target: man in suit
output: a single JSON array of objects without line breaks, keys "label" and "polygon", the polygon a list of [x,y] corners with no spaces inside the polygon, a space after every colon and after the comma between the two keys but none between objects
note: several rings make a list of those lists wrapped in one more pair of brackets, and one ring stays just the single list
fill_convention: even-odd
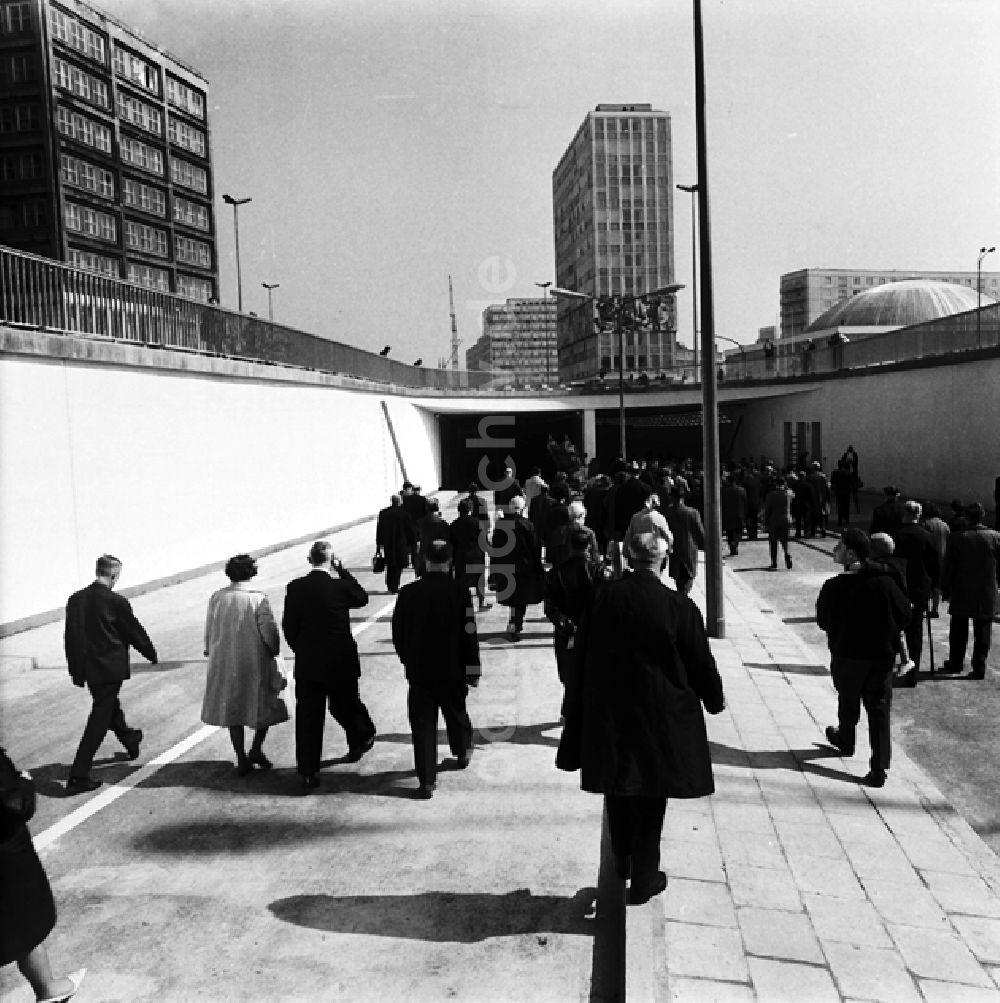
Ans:
[{"label": "man in suit", "polygon": [[903,508],[903,525],[891,533],[894,543],[894,555],[897,560],[905,563],[905,590],[912,607],[912,613],[905,632],[908,653],[913,666],[902,679],[900,685],[915,687],[921,659],[924,622],[932,593],[939,586],[940,570],[937,550],[932,533],[919,522],[923,508],[920,503],[911,500],[905,502]]},{"label": "man in suit", "polygon": [[86,588],[71,595],[67,603],[64,643],[70,676],[77,687],[87,686],[92,696],[92,707],[66,785],[67,793],[93,792],[102,782],[90,776],[94,757],[109,730],[115,734],[132,760],[138,758],[143,732],[127,725],[119,699],[122,682],[130,677],[129,646],[133,647],[153,664],[157,663],[157,653],[146,632],[133,613],[129,601],[113,592],[121,573],[122,563],[115,557],[106,554],[97,559],[95,581]]},{"label": "man in suit", "polygon": [[379,512],[376,525],[376,549],[385,558],[385,578],[387,590],[391,593],[398,592],[402,570],[406,567],[416,540],[416,531],[411,518],[402,506],[402,496],[394,493],[390,500],[390,505]]},{"label": "man in suit", "polygon": [[659,869],[662,826],[668,797],[691,798],[707,796],[714,792],[711,758],[702,708],[715,715],[725,708],[723,688],[700,612],[690,598],[672,591],[660,582],[658,570],[666,549],[660,536],[642,533],[632,540],[629,555],[632,572],[599,588],[580,626],[578,643],[583,655],[580,684],[567,690],[567,719],[557,756],[558,768],[581,771],[581,789],[604,795],[611,840],[619,879],[630,878],[629,901],[639,905],[665,889],[667,876]]},{"label": "man in suit", "polygon": [[971,658],[971,679],[984,679],[987,659],[991,644],[992,621],[997,597],[998,571],[1000,564],[1000,532],[985,527],[985,509],[978,501],[966,506],[965,515],[969,528],[950,534],[947,545],[942,588],[943,595],[950,602],[949,655],[941,671],[951,673],[961,673],[968,641],[969,620],[973,630],[973,648]]},{"label": "man in suit", "polygon": [[690,593],[697,570],[698,551],[705,546],[704,529],[701,518],[697,510],[685,504],[684,488],[676,483],[671,490],[671,503],[665,514],[666,520],[673,537],[673,546],[668,559],[668,575],[674,579],[677,591],[685,595]]},{"label": "man in suit", "polygon": [[450,542],[450,527],[441,514],[438,500],[433,498],[427,500],[428,513],[416,523],[416,529],[418,541],[415,568],[415,573],[418,578],[424,574],[427,550],[431,542],[435,540]]},{"label": "man in suit", "polygon": [[475,617],[468,588],[454,580],[450,573],[450,544],[434,539],[427,548],[425,576],[401,589],[392,617],[392,639],[395,650],[403,665],[409,686],[407,704],[420,797],[432,798],[436,783],[437,761],[437,725],[439,709],[444,718],[450,749],[460,769],[468,767],[473,751],[472,727],[466,708],[467,688],[478,685],[481,672]]},{"label": "man in suit", "polygon": [[360,664],[356,642],[351,631],[349,610],[367,605],[368,594],[336,556],[329,541],[316,541],[307,555],[313,570],[305,576],[294,580],[287,585],[282,621],[284,635],[295,656],[294,671],[296,686],[296,765],[306,793],[318,787],[326,707],[345,731],[348,744],[347,761],[356,762],[373,747],[376,729],[359,693]]},{"label": "man in suit", "polygon": [[461,499],[458,504],[458,516],[450,525],[449,530],[454,559],[454,575],[457,582],[466,587],[475,590],[478,596],[480,612],[490,608],[486,600],[485,582],[486,572],[485,547],[488,537],[481,528],[481,523],[472,513],[472,507],[469,499]]}]

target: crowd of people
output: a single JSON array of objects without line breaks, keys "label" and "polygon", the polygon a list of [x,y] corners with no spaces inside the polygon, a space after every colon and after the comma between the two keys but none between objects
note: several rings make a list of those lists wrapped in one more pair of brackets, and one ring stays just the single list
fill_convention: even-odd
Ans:
[{"label": "crowd of people", "polygon": [[[482,675],[475,613],[489,610],[488,588],[508,611],[507,638],[520,641],[527,606],[541,604],[553,626],[556,669],[563,688],[558,768],[580,771],[582,789],[604,795],[618,876],[629,881],[629,901],[641,903],[665,888],[658,847],[668,797],[703,797],[714,790],[704,714],[724,710],[725,698],[701,614],[689,597],[704,539],[704,474],[694,463],[620,463],[611,475],[559,470],[548,485],[536,466],[522,486],[510,466],[493,494],[495,519],[477,483],[470,484],[449,524],[436,501],[408,482],[377,516],[373,567],[384,570],[387,591],[398,595],[392,614],[392,644],[404,668],[418,797],[432,798],[437,785],[437,717],[442,714],[455,768],[466,769],[475,749],[466,698]],[[947,521],[933,504],[906,498],[889,485],[865,532],[857,524],[858,456],[850,446],[830,478],[804,453],[793,468],[742,460],[721,471],[721,526],[731,555],[765,531],[773,571],[779,547],[790,570],[789,537],[826,537],[831,500],[837,505],[838,537],[832,556],[843,572],[824,582],[816,602],[816,621],[828,636],[838,721],[825,730],[829,744],[844,756],[853,755],[861,708],[867,715],[872,759],[863,784],[884,786],[891,759],[890,713],[892,685],[915,685],[922,656],[923,624],[938,616],[941,600],[950,603],[949,654],[939,671],[961,672],[972,627],[971,679],[984,679],[997,598],[1000,531],[986,527],[983,505],[954,500]],[[360,662],[349,611],[368,605],[368,592],[338,558],[329,542],[319,539],[308,550],[309,573],[288,583],[279,624],[265,594],[250,587],[258,565],[248,554],[235,555],[224,567],[230,584],[210,595],[205,624],[206,681],[201,719],[228,730],[239,776],[273,768],[263,748],[269,729],[291,719],[281,693],[288,684],[278,662],[282,636],[294,656],[296,766],[306,795],[319,786],[326,712],[344,729],[348,762],[358,762],[376,744],[376,727],[359,691]],[[130,674],[129,648],[156,664],[157,651],[125,598],[114,591],[123,565],[107,553],[97,560],[94,581],[68,599],[64,646],[71,681],[90,690],[91,708],[65,787],[69,794],[93,791],[102,783],[91,772],[95,754],[110,731],[133,761],[139,756],[144,732],[127,724],[119,693]],[[33,810],[30,783],[0,750],[0,877],[32,898],[31,925],[0,923],[0,960],[16,960],[42,1000],[65,1000],[75,993],[84,975],[53,976],[43,944],[56,918],[51,893],[24,824]],[[413,567],[414,581],[400,587],[405,567]]]}]

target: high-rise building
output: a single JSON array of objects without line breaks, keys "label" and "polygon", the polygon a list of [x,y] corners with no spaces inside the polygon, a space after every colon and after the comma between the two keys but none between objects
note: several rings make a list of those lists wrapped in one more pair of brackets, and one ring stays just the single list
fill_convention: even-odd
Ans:
[{"label": "high-rise building", "polygon": [[[553,210],[557,286],[595,297],[652,292],[673,282],[673,193],[670,115],[647,104],[620,105],[602,104],[588,114],[553,172]],[[595,332],[592,304],[560,297],[558,313],[559,372],[563,381],[585,378],[619,368],[619,349],[615,334]],[[643,330],[624,334],[624,372],[629,376],[645,373],[654,376],[675,367],[676,330]]]},{"label": "high-rise building", "polygon": [[161,51],[155,44],[81,0],[0,0],[0,243],[154,289],[206,302],[219,296],[207,82],[197,71]]},{"label": "high-rise building", "polygon": [[[912,279],[927,279],[964,285],[976,289],[979,277],[976,271],[921,271],[807,268],[780,275],[780,338],[790,338],[802,333],[821,315],[841,301],[872,288],[889,283]],[[981,272],[982,293],[1000,301],[1000,272]]]},{"label": "high-rise building", "polygon": [[483,314],[483,334],[466,353],[466,369],[509,373],[513,382],[520,384],[552,384],[558,379],[556,347],[556,299],[549,298],[508,298],[505,303],[487,306]]}]

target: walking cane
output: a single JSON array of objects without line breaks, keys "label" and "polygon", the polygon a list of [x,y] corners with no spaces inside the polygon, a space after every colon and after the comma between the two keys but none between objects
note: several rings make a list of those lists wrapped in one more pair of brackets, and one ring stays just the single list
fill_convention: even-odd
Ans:
[{"label": "walking cane", "polygon": [[930,667],[930,673],[932,677],[935,673],[935,666],[933,640],[931,628],[931,621],[930,610],[928,608],[926,611],[927,632]]}]

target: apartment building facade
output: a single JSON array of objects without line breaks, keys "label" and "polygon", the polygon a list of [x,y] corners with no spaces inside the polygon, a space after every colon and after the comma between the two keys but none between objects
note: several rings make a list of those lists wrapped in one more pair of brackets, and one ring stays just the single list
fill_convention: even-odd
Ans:
[{"label": "apartment building facade", "polygon": [[[802,334],[816,319],[836,304],[852,296],[884,284],[912,279],[925,279],[964,285],[976,290],[980,275],[975,271],[925,271],[826,269],[807,268],[784,274],[780,277],[780,338],[789,338]],[[981,292],[995,300],[1000,300],[1000,272],[981,272]]]},{"label": "apartment building facade", "polygon": [[141,286],[205,302],[218,299],[218,271],[207,81],[198,73],[124,25],[81,0],[0,0],[0,243]]},{"label": "apartment building facade", "polygon": [[470,370],[483,370],[510,374],[511,382],[521,385],[553,385],[558,379],[558,365],[556,331],[557,302],[554,298],[508,298],[504,304],[489,305],[483,312],[483,334],[466,353],[466,368]]},{"label": "apartment building facade", "polygon": [[[593,297],[640,295],[674,282],[673,186],[670,115],[647,104],[622,105],[602,104],[587,115],[553,172],[553,217],[557,286]],[[559,374],[564,381],[586,378],[617,369],[621,361],[617,335],[596,328],[592,303],[560,297],[558,311]],[[625,376],[654,375],[674,369],[676,358],[676,326],[671,318],[657,329],[626,330],[623,339]]]}]

